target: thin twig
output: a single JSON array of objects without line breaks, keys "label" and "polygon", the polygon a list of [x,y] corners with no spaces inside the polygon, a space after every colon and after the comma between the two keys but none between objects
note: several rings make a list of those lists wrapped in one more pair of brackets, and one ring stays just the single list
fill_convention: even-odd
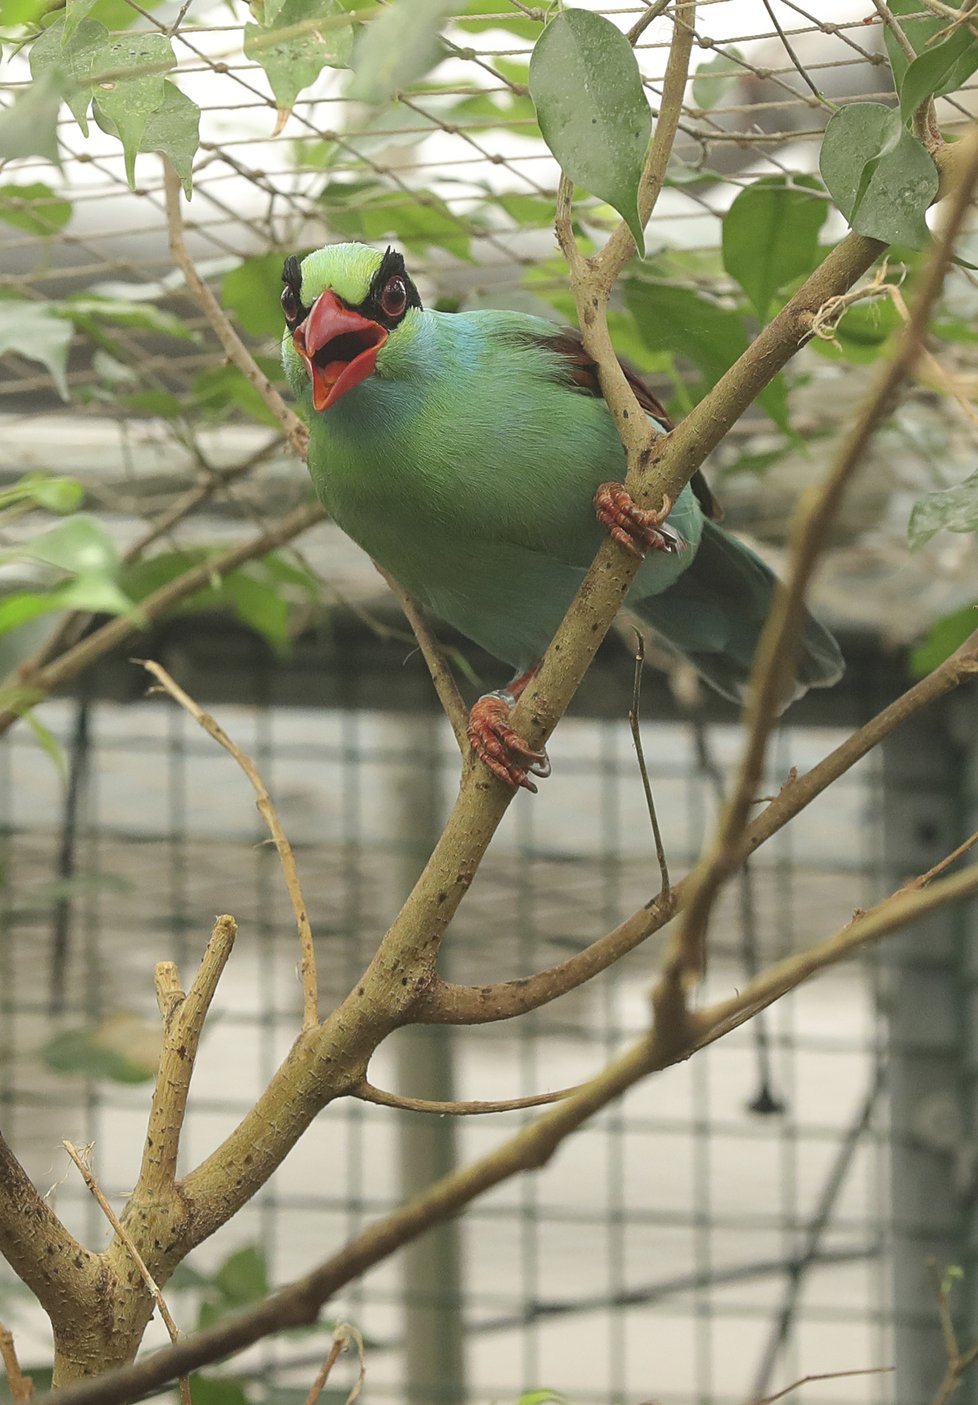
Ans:
[{"label": "thin twig", "polygon": [[689,904],[677,929],[665,969],[670,978],[687,984],[696,982],[703,973],[706,928],[721,886],[740,862],[740,840],[759,785],[767,741],[787,693],[794,656],[804,619],[804,597],[846,486],[862,459],[876,428],[890,408],[894,394],[913,369],[920,352],[933,306],[941,291],[957,237],[978,178],[978,128],[966,139],[969,146],[942,232],[922,279],[913,312],[891,357],[881,370],[823,485],[803,497],[792,527],[791,563],[786,583],[778,590],[759,642],[752,671],[745,719],[748,734],[738,775],[711,844],[692,877]]},{"label": "thin twig", "polygon": [[303,1405],[316,1405],[327,1382],[333,1367],[339,1356],[352,1342],[357,1348],[359,1364],[358,1378],[348,1394],[345,1405],[354,1405],[361,1393],[366,1374],[365,1357],[365,1347],[362,1334],[349,1323],[340,1323],[336,1327],[332,1346]]},{"label": "thin twig", "polygon": [[301,888],[294,852],[281,824],[274,804],[255,764],[231,739],[212,715],[204,711],[161,665],[151,660],[134,660],[155,677],[166,692],[187,711],[210,736],[229,753],[249,780],[256,794],[256,804],[275,842],[298,930],[301,955],[300,967],[303,991],[303,1030],[315,1028],[319,1022],[317,973],[313,936],[306,905]]},{"label": "thin twig", "polygon": [[379,1089],[365,1081],[352,1091],[352,1096],[366,1102],[402,1110],[422,1112],[443,1116],[448,1115],[468,1116],[498,1113],[548,1105],[567,1098],[579,1090],[580,1085],[575,1085],[559,1090],[505,1100],[438,1101],[395,1094]]},{"label": "thin twig", "polygon": [[960,1385],[965,1374],[978,1359],[978,1341],[965,1351],[961,1351],[950,1305],[950,1295],[953,1279],[951,1270],[942,1276],[935,1262],[932,1258],[927,1264],[934,1280],[938,1312],[947,1363],[945,1374],[930,1405],[945,1405]]},{"label": "thin twig", "polygon": [[164,186],[170,251],[175,263],[183,273],[188,287],[220,341],[228,357],[258,390],[264,401],[281,425],[284,433],[297,456],[304,460],[308,445],[308,430],[282,398],[254,360],[253,356],[234,330],[227,316],[209,287],[199,273],[186,248],[181,208],[181,184],[168,158],[163,158]]},{"label": "thin twig", "polygon": [[33,1379],[23,1374],[20,1367],[12,1332],[0,1321],[0,1358],[3,1362],[6,1372],[12,1401],[19,1402],[30,1400],[33,1396]]},{"label": "thin twig", "polygon": [[469,756],[470,747],[467,735],[467,709],[443,650],[431,631],[420,607],[410,594],[382,567],[374,562],[376,568],[395,596],[412,630],[429,671],[438,696],[450,724],[463,757]]},{"label": "thin twig", "polygon": [[[167,1306],[160,1289],[128,1233],[104,1195],[88,1163],[71,1141],[65,1140],[61,1143],[79,1171],[85,1183],[112,1227],[119,1240],[124,1244],[147,1288],[152,1296],[172,1342],[176,1344],[180,1336],[179,1330]],[[183,1405],[192,1405],[188,1378],[185,1374],[177,1378]]]},{"label": "thin twig", "polygon": [[891,1366],[879,1366],[881,1367],[864,1368],[831,1372],[809,1374],[797,1380],[775,1393],[749,1402],[749,1405],[770,1405],[803,1386],[810,1383],[878,1374],[891,1373],[895,1368]]},{"label": "thin twig", "polygon": [[924,874],[914,880],[913,886],[922,887],[941,874],[949,867],[978,843],[978,830],[945,857]]},{"label": "thin twig", "polygon": [[660,899],[667,899],[670,892],[670,882],[663,841],[657,817],[651,784],[645,760],[640,728],[640,699],[645,647],[644,638],[640,631],[635,629],[636,645],[632,703],[628,716],[629,723],[643,786],[654,839],[657,859],[660,871]]},{"label": "thin twig", "polygon": [[163,1045],[150,1111],[141,1167],[132,1200],[154,1204],[177,1199],[175,1184],[180,1143],[192,1075],[205,1020],[234,943],[238,927],[232,915],[217,916],[189,992],[184,994],[176,965],[171,962],[158,963],[155,970],[156,999],[164,1022]]},{"label": "thin twig", "polygon": [[905,33],[898,19],[883,0],[873,0],[874,6],[883,23],[893,35],[896,42],[907,59],[912,63],[917,56],[916,52]]},{"label": "thin twig", "polygon": [[653,0],[653,3],[649,4],[646,10],[626,33],[630,44],[635,45],[648,26],[665,12],[672,0]]}]

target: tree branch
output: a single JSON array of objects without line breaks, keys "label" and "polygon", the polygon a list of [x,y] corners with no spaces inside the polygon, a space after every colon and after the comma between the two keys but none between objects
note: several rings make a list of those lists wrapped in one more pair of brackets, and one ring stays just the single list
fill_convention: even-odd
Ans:
[{"label": "tree branch", "polygon": [[[277,526],[206,560],[147,596],[138,606],[138,616],[128,615],[112,618],[50,663],[36,670],[24,667],[15,676],[18,684],[45,695],[75,678],[87,668],[140,633],[147,623],[158,620],[177,604],[248,561],[264,555],[290,541],[308,528],[326,517],[324,509],[317,503],[299,507],[281,519]],[[0,710],[0,736],[18,719],[19,713]]]},{"label": "tree branch", "polygon": [[[688,878],[673,886],[666,902],[661,895],[580,952],[544,970],[514,980],[478,986],[457,985],[435,978],[414,1007],[414,1018],[423,1023],[475,1024],[509,1019],[553,1001],[603,971],[665,926],[689,898]],[[871,719],[801,777],[793,773],[778,795],[743,831],[737,860],[738,866],[892,732],[963,683],[978,677],[978,629],[945,662]]]},{"label": "tree branch", "polygon": [[107,1284],[100,1257],[85,1248],[71,1235],[36,1189],[0,1133],[0,1252],[54,1321],[77,1322],[82,1313],[92,1316],[93,1304],[101,1302]]},{"label": "tree branch", "polygon": [[216,920],[189,993],[183,994],[175,967],[170,962],[157,965],[157,995],[164,1021],[163,1043],[151,1107],[141,1167],[131,1203],[157,1203],[174,1195],[179,1147],[193,1070],[204,1023],[219,981],[230,956],[237,931],[235,918],[222,914]]},{"label": "tree branch", "polygon": [[740,863],[740,842],[761,777],[767,742],[789,684],[803,622],[805,595],[846,487],[862,459],[880,422],[890,410],[897,391],[912,371],[920,353],[933,308],[941,292],[957,239],[978,179],[978,129],[967,139],[959,176],[950,198],[946,222],[925,270],[909,322],[904,327],[894,351],[876,377],[864,405],[820,488],[803,496],[792,527],[792,552],[787,583],[779,586],[759,642],[751,677],[745,718],[748,734],[735,786],[723,810],[713,842],[690,879],[690,893],[667,960],[667,967],[682,984],[693,983],[703,975],[706,926],[721,887]]},{"label": "tree branch", "polygon": [[231,739],[213,716],[205,711],[176,682],[162,666],[151,660],[134,660],[155,677],[163,690],[185,709],[212,738],[231,755],[247,778],[255,792],[257,809],[263,818],[276,846],[297,928],[301,955],[300,968],[303,992],[303,1029],[315,1028],[319,1024],[318,988],[314,942],[306,904],[303,896],[293,849],[285,833],[271,797],[255,764]]},{"label": "tree branch", "polygon": [[547,1105],[569,1097],[578,1090],[578,1085],[555,1091],[502,1100],[440,1101],[394,1094],[377,1088],[364,1080],[351,1094],[362,1101],[401,1110],[429,1113],[441,1116],[450,1115],[481,1115],[512,1111]]},{"label": "tree branch", "polygon": [[226,314],[209,287],[198,272],[186,248],[180,202],[181,190],[180,181],[169,160],[163,157],[163,173],[169,243],[174,262],[184,274],[188,288],[201,308],[229,358],[255,387],[271,412],[279,422],[288,441],[298,457],[304,460],[308,444],[308,430],[257,365],[252,355],[234,330]]},{"label": "tree branch", "polygon": [[566,1137],[640,1080],[734,1028],[817,971],[829,967],[921,916],[978,892],[978,864],[919,891],[900,891],[820,944],[761,973],[741,992],[688,1017],[687,1041],[681,1046],[665,1043],[655,1027],[594,1078],[487,1155],[444,1178],[355,1237],[330,1259],[251,1309],[123,1369],[43,1398],[39,1405],[123,1405],[156,1390],[177,1377],[245,1348],[277,1330],[313,1323],[321,1306],[346,1284],[420,1234],[451,1217],[489,1189],[519,1173],[543,1167]]}]

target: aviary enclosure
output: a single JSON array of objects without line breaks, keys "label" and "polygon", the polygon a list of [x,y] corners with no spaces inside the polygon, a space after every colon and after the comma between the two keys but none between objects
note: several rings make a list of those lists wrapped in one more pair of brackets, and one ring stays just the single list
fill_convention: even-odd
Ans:
[{"label": "aviary enclosure", "polygon": [[[1,0],[0,179],[0,728],[0,1398],[93,1402],[178,1399],[200,1405],[316,1402],[753,1402],[775,1397],[939,1405],[975,1391],[974,856],[978,806],[978,619],[973,91],[978,35],[971,5],[730,0],[593,7],[306,0],[138,5],[132,0]],[[782,577],[742,713],[617,607],[638,563],[608,541],[512,723],[554,766],[536,795],[516,796],[469,754],[465,712],[506,667],[416,608],[331,521],[313,495],[279,359],[283,259],[344,240],[400,250],[427,308],[506,308],[580,326],[626,445],[633,498],[655,508],[702,464],[732,530]],[[804,598],[840,639],[846,675],[776,715]],[[651,438],[609,356],[610,345],[640,370],[678,428]]]}]

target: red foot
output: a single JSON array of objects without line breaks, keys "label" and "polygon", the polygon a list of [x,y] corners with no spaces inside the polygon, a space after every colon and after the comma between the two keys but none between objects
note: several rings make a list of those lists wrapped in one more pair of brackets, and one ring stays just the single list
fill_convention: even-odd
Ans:
[{"label": "red foot", "polygon": [[666,496],[659,511],[639,509],[621,484],[610,481],[599,486],[593,499],[597,518],[608,530],[610,536],[628,553],[641,560],[649,549],[675,554],[684,551],[687,545],[684,539],[673,529],[664,524],[673,504]]},{"label": "red foot", "polygon": [[[508,719],[515,701],[513,691],[486,694],[470,710],[467,733],[474,751],[495,776],[514,789],[522,787],[535,794],[538,788],[529,778],[530,774],[543,778],[550,775],[550,763],[545,751],[532,749],[508,724]],[[521,681],[524,687],[529,675]]]}]

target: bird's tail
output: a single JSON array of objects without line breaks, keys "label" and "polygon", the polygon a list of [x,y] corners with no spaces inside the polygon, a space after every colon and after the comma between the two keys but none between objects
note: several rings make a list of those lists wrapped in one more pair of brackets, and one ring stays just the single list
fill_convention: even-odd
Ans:
[{"label": "bird's tail", "polygon": [[[686,571],[664,594],[629,601],[629,607],[694,664],[705,681],[724,696],[738,703],[743,701],[758,640],[772,600],[776,579],[770,569],[748,548],[707,519],[696,556]],[[791,689],[781,703],[784,708],[812,687],[830,686],[838,681],[845,667],[837,641],[815,618],[806,612]]]}]

